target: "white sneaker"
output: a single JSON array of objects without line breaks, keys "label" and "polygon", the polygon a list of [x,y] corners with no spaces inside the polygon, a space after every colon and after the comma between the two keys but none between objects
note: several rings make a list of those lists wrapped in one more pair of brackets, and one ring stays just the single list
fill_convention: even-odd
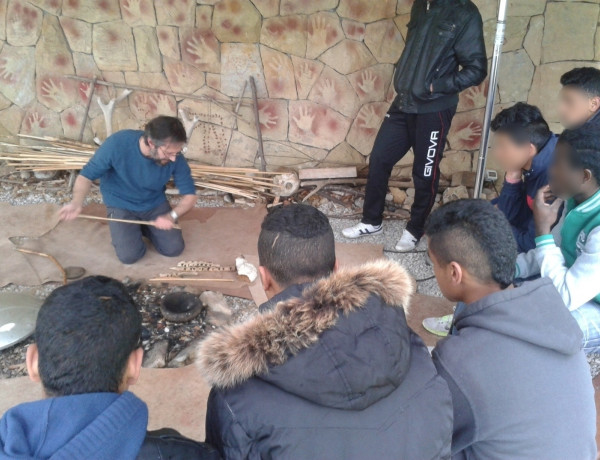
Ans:
[{"label": "white sneaker", "polygon": [[355,226],[343,229],[342,233],[344,237],[354,239],[365,236],[378,234],[382,232],[382,225],[376,226],[371,225],[360,222]]},{"label": "white sneaker", "polygon": [[419,240],[413,236],[409,231],[405,230],[404,231],[401,238],[398,242],[395,247],[396,251],[403,252],[413,251],[416,247]]},{"label": "white sneaker", "polygon": [[429,332],[440,337],[444,337],[448,335],[452,326],[454,315],[455,314],[451,314],[440,317],[436,317],[428,318],[424,319],[422,323],[424,328]]}]

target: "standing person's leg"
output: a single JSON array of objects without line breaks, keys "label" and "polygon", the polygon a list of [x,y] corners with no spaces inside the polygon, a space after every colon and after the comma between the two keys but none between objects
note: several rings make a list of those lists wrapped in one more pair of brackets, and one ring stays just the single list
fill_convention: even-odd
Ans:
[{"label": "standing person's leg", "polygon": [[440,172],[439,166],[442,159],[447,137],[453,117],[455,113],[455,107],[440,112],[425,114],[419,114],[416,121],[415,132],[413,174],[413,180],[415,188],[415,198],[411,210],[411,218],[407,225],[407,231],[418,241],[423,235],[425,222],[435,202],[435,198],[438,191]]},{"label": "standing person's leg", "polygon": [[[146,246],[142,238],[142,231],[140,225],[115,222],[109,222],[112,243],[118,258],[123,264],[133,264],[142,258],[145,254],[146,250]],[[134,213],[123,209],[107,207],[107,217],[111,218],[135,220],[139,220],[138,216]]]},{"label": "standing person's leg", "polygon": [[[158,252],[163,255],[169,257],[175,257],[180,255],[183,251],[185,246],[181,230],[177,229],[168,230],[168,231],[158,229],[152,226],[148,226],[143,229],[144,235],[148,237]],[[144,220],[152,221],[161,215],[167,214],[172,209],[169,203],[166,201],[156,208],[143,214]]]},{"label": "standing person's leg", "polygon": [[355,238],[366,235],[380,232],[389,178],[393,167],[407,153],[411,146],[407,125],[408,118],[416,115],[402,113],[392,105],[381,126],[376,138],[369,161],[369,170],[368,179],[361,223],[352,227],[343,230],[344,237]]}]

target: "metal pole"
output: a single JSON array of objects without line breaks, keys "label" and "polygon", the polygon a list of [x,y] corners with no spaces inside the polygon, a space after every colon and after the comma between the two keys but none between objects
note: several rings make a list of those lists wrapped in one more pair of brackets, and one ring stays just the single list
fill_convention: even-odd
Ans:
[{"label": "metal pole", "polygon": [[474,198],[480,198],[485,180],[486,161],[489,142],[491,121],[494,109],[497,83],[497,76],[505,33],[506,26],[505,21],[506,16],[507,0],[500,0],[499,5],[497,24],[492,61],[490,72],[489,86],[481,140],[474,194]]}]

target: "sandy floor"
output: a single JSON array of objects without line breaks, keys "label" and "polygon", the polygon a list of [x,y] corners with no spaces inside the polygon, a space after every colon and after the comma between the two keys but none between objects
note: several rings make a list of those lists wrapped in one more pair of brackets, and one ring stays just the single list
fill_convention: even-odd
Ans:
[{"label": "sandy floor", "polygon": [[[169,348],[167,360],[171,359],[193,341],[201,336],[213,326],[201,317],[191,323],[175,325],[165,321],[158,312],[158,304],[164,294],[178,288],[150,289],[146,286],[132,287],[132,292],[140,305],[143,314],[145,333],[145,348],[149,351],[158,340],[169,340]],[[359,240],[348,240],[341,235],[341,230],[356,223],[358,218],[330,218],[337,241],[363,243],[371,243],[383,245],[386,256],[403,264],[417,280],[417,289],[419,293],[435,296],[442,296],[427,259],[425,242],[420,242],[416,250],[410,253],[401,254],[394,251],[394,246],[400,238],[406,224],[403,220],[385,220],[383,234],[366,237]],[[71,197],[65,190],[65,182],[60,177],[53,181],[42,182],[32,179],[24,182],[17,176],[0,179],[0,202],[9,202],[14,205],[19,205],[51,202],[60,204],[68,201]],[[0,352],[0,378],[8,378],[24,375],[25,350],[31,339]],[[242,321],[255,313],[256,307],[251,301],[226,296],[227,301],[233,312],[233,321]],[[16,286],[9,286],[1,290],[30,293],[44,299],[56,286],[46,285],[39,287],[31,288]],[[322,199],[318,207],[328,215],[342,216],[356,211]],[[198,206],[232,206],[220,196],[209,195],[200,197]],[[589,357],[593,376],[600,374],[600,354]],[[90,196],[91,202],[101,202],[97,187]]]}]

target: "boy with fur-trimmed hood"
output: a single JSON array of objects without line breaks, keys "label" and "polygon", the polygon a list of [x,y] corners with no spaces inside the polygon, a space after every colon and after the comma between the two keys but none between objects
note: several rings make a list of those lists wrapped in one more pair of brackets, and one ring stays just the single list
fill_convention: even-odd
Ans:
[{"label": "boy with fur-trimmed hood", "polygon": [[206,439],[217,447],[226,459],[319,458],[338,459],[399,458],[420,460],[424,458],[449,458],[452,423],[451,399],[446,383],[438,376],[424,343],[408,328],[404,312],[414,291],[413,281],[404,269],[391,261],[378,261],[357,268],[337,270],[333,232],[327,218],[315,208],[304,205],[291,205],[276,210],[265,218],[259,240],[260,274],[270,300],[259,308],[261,313],[249,321],[215,332],[200,345],[198,360],[213,388],[209,397],[207,412]]}]

